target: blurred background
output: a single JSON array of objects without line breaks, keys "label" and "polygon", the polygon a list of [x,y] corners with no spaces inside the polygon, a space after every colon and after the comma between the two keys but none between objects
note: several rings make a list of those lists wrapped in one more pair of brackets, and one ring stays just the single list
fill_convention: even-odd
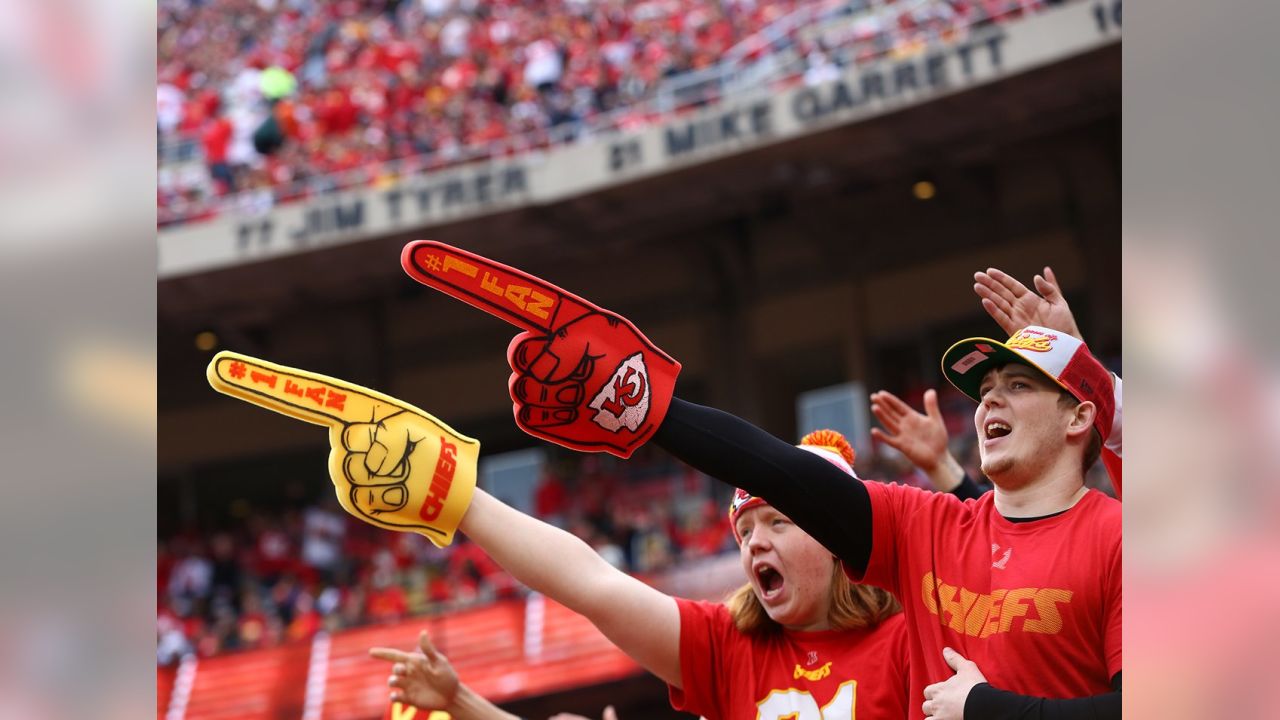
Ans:
[{"label": "blurred background", "polygon": [[[512,422],[504,352],[511,328],[407,279],[397,263],[402,244],[417,237],[446,241],[529,271],[627,317],[683,364],[679,395],[739,414],[784,439],[833,426],[855,443],[862,477],[929,485],[898,453],[870,443],[868,393],[887,388],[919,408],[924,390],[938,387],[955,454],[977,478],[971,402],[940,381],[940,354],[960,337],[1002,335],[973,295],[973,272],[995,266],[1025,281],[1051,264],[1094,352],[1121,374],[1121,6],[1118,1],[970,0],[711,0],[484,2],[461,0],[160,0],[157,63],[158,198],[157,715],[169,718],[381,718],[387,711],[386,667],[364,656],[373,644],[410,648],[424,626],[474,689],[527,718],[567,710],[597,717],[607,701],[625,717],[673,717],[663,688],[580,618],[522,588],[464,539],[441,551],[417,536],[380,532],[341,513],[325,471],[326,433],[212,393],[203,372],[213,353],[226,348],[358,382],[417,404],[482,442],[481,485],[508,503],[575,532],[618,566],[678,595],[717,600],[743,581],[725,515],[731,489],[648,447],[629,461],[567,452],[524,436]],[[1100,465],[1089,482],[1111,491]]]}]

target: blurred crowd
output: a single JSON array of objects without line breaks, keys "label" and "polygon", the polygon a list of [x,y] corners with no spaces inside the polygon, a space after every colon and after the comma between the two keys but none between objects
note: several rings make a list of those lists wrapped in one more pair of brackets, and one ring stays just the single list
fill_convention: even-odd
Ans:
[{"label": "blurred crowd", "polygon": [[[220,528],[190,527],[160,541],[158,551],[158,661],[165,666],[192,652],[205,657],[226,651],[256,649],[309,638],[322,629],[330,631],[429,613],[446,612],[519,595],[524,589],[461,533],[448,548],[437,548],[418,533],[388,533],[350,517],[331,497],[297,507],[275,508],[239,506],[242,517],[225,520]],[[727,522],[728,488],[680,465],[660,453],[643,452],[627,463],[596,456],[579,456],[566,451],[556,454],[537,482],[530,508],[536,515],[581,537],[613,565],[640,576],[734,548]]]},{"label": "blurred crowd", "polygon": [[[795,0],[496,0],[159,0],[157,116],[160,149],[159,218],[162,225],[212,217],[230,194],[238,211],[261,212],[276,204],[344,187],[386,184],[400,177],[469,159],[522,152],[571,137],[583,126],[609,114],[612,128],[644,125],[672,109],[643,104],[665,79],[714,66],[735,46],[743,62],[785,49],[804,63],[796,73],[815,83],[828,79],[840,66],[889,53],[910,54],[955,28],[1015,17],[1053,2],[1049,0],[853,0],[824,4],[832,13],[781,34],[762,32],[806,4]],[[822,18],[853,19],[822,30]]]}]

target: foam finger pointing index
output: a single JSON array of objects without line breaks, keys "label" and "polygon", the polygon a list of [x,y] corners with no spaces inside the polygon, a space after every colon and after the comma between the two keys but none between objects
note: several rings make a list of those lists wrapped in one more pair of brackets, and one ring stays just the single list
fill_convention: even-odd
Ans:
[{"label": "foam finger pointing index", "polygon": [[386,401],[373,395],[371,391],[333,378],[279,365],[237,353],[225,351],[217,354],[208,367],[207,376],[211,385],[220,392],[237,397],[253,404],[315,424],[329,426],[369,420]]},{"label": "foam finger pointing index", "polygon": [[407,244],[402,253],[402,267],[414,279],[524,329],[547,333],[588,312],[600,310],[596,306],[530,274],[440,242],[420,240]]}]

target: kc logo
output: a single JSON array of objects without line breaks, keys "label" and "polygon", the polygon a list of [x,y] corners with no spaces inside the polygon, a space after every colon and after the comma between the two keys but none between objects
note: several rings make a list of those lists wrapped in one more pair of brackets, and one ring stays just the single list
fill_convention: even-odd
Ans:
[{"label": "kc logo", "polygon": [[1012,548],[1006,548],[1002,556],[999,553],[1001,545],[992,543],[992,568],[1004,570],[1011,556]]},{"label": "kc logo", "polygon": [[650,398],[647,368],[641,352],[636,352],[622,361],[605,384],[589,404],[590,408],[598,410],[592,421],[615,434],[624,427],[634,433],[648,416]]}]

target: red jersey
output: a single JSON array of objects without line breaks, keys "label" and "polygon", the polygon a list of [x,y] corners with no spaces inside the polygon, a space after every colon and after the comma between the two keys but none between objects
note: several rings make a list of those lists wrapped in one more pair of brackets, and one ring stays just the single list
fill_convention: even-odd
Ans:
[{"label": "red jersey", "polygon": [[709,720],[777,720],[783,718],[806,720],[855,717],[859,720],[905,719],[909,705],[907,629],[903,614],[897,614],[871,630],[801,632],[785,630],[780,633],[754,637],[738,632],[725,605],[677,599],[681,618],[680,657],[683,688],[668,687],[673,708],[703,716]]},{"label": "red jersey", "polygon": [[1089,490],[1075,506],[1057,516],[1016,524],[999,515],[993,503],[994,493],[962,502],[952,495],[868,481],[873,523],[872,551],[864,581],[888,589],[900,599],[914,636],[911,645],[911,717],[920,718],[924,687],[953,676],[940,651],[947,645],[975,663],[994,687],[1020,694],[1050,698],[1081,697],[1111,692],[1110,678],[1121,670],[1121,503],[1097,491]]}]

